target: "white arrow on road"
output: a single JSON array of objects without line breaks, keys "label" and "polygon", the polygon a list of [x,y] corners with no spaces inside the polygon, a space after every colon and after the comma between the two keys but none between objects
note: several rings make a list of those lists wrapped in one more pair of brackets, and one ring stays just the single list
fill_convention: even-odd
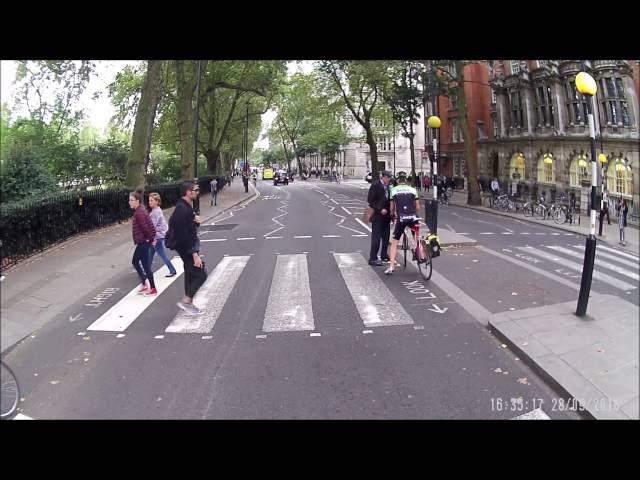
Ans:
[{"label": "white arrow on road", "polygon": [[507,253],[512,253],[512,250],[506,249],[507,248],[502,248],[502,251],[509,252]]},{"label": "white arrow on road", "polygon": [[70,316],[69,319],[70,322],[73,322],[78,320],[81,319],[83,314],[81,313],[80,313],[74,317]]},{"label": "white arrow on road", "polygon": [[429,308],[428,310],[438,313],[445,313],[448,309],[448,307],[443,308],[445,309],[440,309],[436,304],[432,304],[432,306],[435,308]]}]

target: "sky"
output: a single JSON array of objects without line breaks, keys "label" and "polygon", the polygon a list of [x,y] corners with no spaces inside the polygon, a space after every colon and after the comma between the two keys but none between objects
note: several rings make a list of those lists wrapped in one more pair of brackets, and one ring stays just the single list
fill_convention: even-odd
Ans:
[{"label": "sky", "polygon": [[[135,65],[141,61],[96,61],[97,69],[97,75],[91,79],[86,90],[82,96],[79,105],[83,108],[85,115],[85,120],[100,131],[104,133],[110,119],[115,113],[115,109],[111,103],[106,87],[115,79],[116,74],[127,65]],[[2,60],[0,64],[0,102],[8,104],[12,111],[14,105],[16,62]],[[265,136],[275,116],[275,112],[271,110],[263,115],[263,126],[258,141],[254,143],[254,148],[266,149],[270,146]],[[293,62],[288,63],[288,74],[291,75],[297,71],[308,73],[313,69],[312,61],[303,61],[299,63]],[[98,91],[103,93],[96,101],[91,98],[93,94]],[[26,109],[18,113],[27,114]]]}]

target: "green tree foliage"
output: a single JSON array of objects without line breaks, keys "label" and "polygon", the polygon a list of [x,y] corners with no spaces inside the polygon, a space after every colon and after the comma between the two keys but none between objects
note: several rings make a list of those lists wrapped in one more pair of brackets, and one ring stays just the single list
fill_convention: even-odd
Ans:
[{"label": "green tree foliage", "polygon": [[388,81],[388,67],[387,62],[381,61],[319,61],[316,65],[324,82],[325,90],[334,96],[341,97],[347,109],[364,130],[366,137],[366,142],[369,146],[372,173],[374,178],[378,177],[379,167],[377,157],[377,148],[372,121],[382,102],[382,96]]}]

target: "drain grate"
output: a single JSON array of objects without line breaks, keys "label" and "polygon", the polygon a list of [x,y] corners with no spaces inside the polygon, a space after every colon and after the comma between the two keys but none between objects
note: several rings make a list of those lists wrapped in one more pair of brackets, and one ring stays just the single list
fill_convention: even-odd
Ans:
[{"label": "drain grate", "polygon": [[237,224],[225,224],[223,225],[201,225],[200,227],[200,231],[222,231],[231,230],[237,226],[239,225]]}]

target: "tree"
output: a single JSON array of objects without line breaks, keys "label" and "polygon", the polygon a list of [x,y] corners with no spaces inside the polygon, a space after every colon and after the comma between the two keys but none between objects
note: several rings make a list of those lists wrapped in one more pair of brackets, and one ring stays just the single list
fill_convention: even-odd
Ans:
[{"label": "tree", "polygon": [[460,60],[452,61],[441,61],[431,60],[432,63],[438,73],[437,80],[439,84],[438,88],[442,91],[444,95],[454,98],[456,102],[457,117],[465,146],[465,152],[468,171],[468,203],[471,205],[481,205],[481,200],[479,186],[476,180],[478,176],[478,159],[473,153],[467,119],[467,101],[464,87],[466,82],[464,75],[464,70],[466,66],[474,62]]},{"label": "tree", "polygon": [[420,117],[419,110],[422,99],[422,93],[420,89],[420,78],[421,66],[415,62],[405,61],[394,63],[391,67],[389,72],[390,76],[390,81],[388,86],[383,95],[385,103],[387,104],[395,120],[401,127],[404,136],[409,139],[410,143],[411,173],[412,177],[416,176],[415,167],[415,159],[414,140],[415,136],[414,127],[417,124]]},{"label": "tree", "polygon": [[157,107],[162,95],[163,61],[149,60],[148,65],[147,76],[141,93],[140,100],[137,110],[130,150],[125,183],[127,187],[134,188],[144,185],[147,164],[151,147],[151,139],[156,111]]},{"label": "tree", "polygon": [[365,131],[366,142],[369,146],[373,178],[377,178],[379,171],[377,156],[377,147],[372,126],[372,119],[381,99],[387,80],[387,63],[379,61],[322,61],[317,63],[318,70],[323,73],[327,81],[326,86],[341,96],[346,107]]}]

